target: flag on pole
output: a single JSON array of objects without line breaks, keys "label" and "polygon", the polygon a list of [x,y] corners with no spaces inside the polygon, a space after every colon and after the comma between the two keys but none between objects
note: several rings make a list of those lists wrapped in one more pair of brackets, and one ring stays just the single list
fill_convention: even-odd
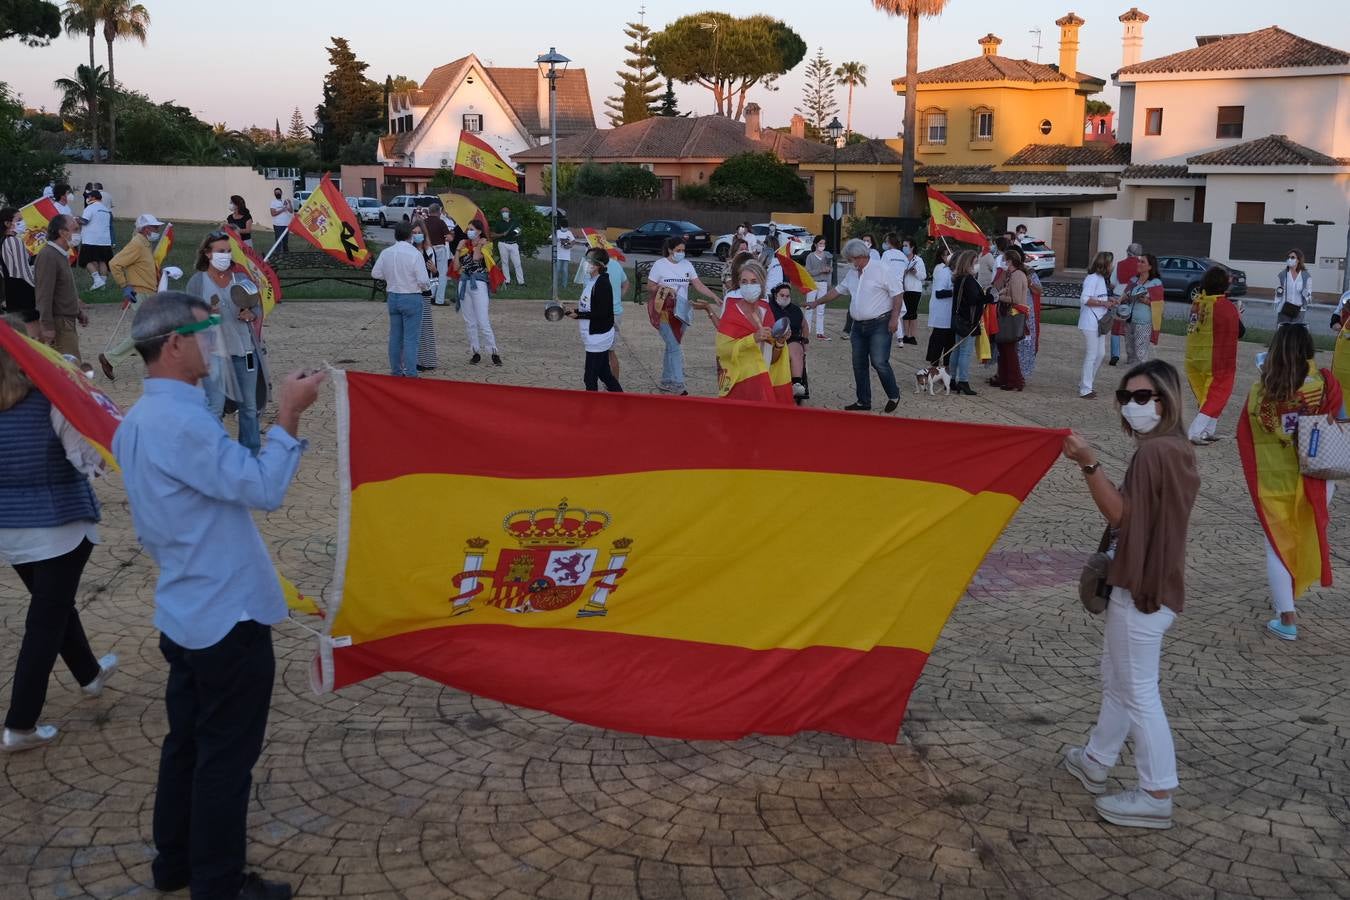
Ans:
[{"label": "flag on pole", "polygon": [[25,229],[22,238],[26,250],[32,256],[36,256],[47,243],[46,230],[51,220],[60,213],[53,200],[43,197],[19,209],[19,215]]},{"label": "flag on pole", "polygon": [[795,288],[803,294],[817,290],[817,284],[814,278],[805,268],[793,258],[789,251],[790,242],[786,242],[777,250],[775,255],[781,266],[785,278]]},{"label": "flag on pole", "polygon": [[516,172],[487,142],[470,132],[462,131],[456,157],[453,175],[469,178],[500,189],[512,192],[519,192],[519,185]]},{"label": "flag on pole", "polygon": [[940,192],[928,186],[927,191],[930,212],[929,233],[930,237],[945,236],[977,245],[984,249],[989,249],[989,241],[980,229],[960,206]]},{"label": "flag on pole", "polygon": [[160,238],[155,247],[153,257],[158,268],[162,269],[166,259],[173,246],[174,240],[174,227],[172,223],[167,223],[162,230]]},{"label": "flag on pole", "polygon": [[258,288],[263,312],[263,318],[270,314],[273,308],[282,298],[281,288],[275,271],[250,247],[244,244],[237,230],[227,225],[223,230],[229,236],[231,253],[234,261]]},{"label": "flag on pole", "polygon": [[1240,318],[1235,305],[1226,298],[1200,293],[1192,303],[1185,347],[1185,373],[1196,398],[1200,413],[1215,418],[1220,416],[1233,391],[1237,364],[1237,349]]},{"label": "flag on pole", "polygon": [[[334,599],[315,671],[315,689],[332,691],[388,671],[408,671],[476,694],[602,727],[674,738],[732,740],[751,733],[784,734],[817,729],[873,741],[894,741],[911,691],[949,615],[993,542],[1061,450],[1065,431],[872,417],[707,399],[680,401],[633,393],[596,398],[583,392],[336,373],[339,432],[339,526]],[[817,555],[778,553],[790,497],[812,497]],[[907,453],[841,454],[840,447],[906,446]],[[625,453],[612,453],[615,433],[625,434]],[[674,461],[671,446],[699,448]],[[568,452],[540,452],[541,441]]]},{"label": "flag on pole", "polygon": [[363,267],[370,258],[359,221],[339,189],[333,183],[329,173],[324,173],[319,185],[310,195],[296,212],[289,228],[291,234],[298,235],[339,261],[358,268]]},{"label": "flag on pole", "polygon": [[604,249],[611,259],[621,262],[626,262],[626,255],[601,232],[592,228],[582,228],[580,229],[586,240],[589,247],[594,248]]}]

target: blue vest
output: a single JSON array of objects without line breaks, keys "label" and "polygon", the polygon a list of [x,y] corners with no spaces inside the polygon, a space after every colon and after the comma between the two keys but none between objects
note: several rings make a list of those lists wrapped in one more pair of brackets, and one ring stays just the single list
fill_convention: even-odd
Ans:
[{"label": "blue vest", "polygon": [[99,505],[88,479],[71,465],[50,420],[51,403],[35,388],[14,407],[0,413],[0,528],[32,528],[55,527],[77,521],[100,521]]}]

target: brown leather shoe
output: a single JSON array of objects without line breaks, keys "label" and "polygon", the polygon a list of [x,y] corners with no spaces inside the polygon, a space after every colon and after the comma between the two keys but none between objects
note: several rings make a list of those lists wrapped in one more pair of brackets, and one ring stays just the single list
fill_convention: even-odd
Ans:
[{"label": "brown leather shoe", "polygon": [[111,381],[115,381],[115,372],[112,364],[105,354],[100,353],[98,357],[98,361],[106,378]]}]

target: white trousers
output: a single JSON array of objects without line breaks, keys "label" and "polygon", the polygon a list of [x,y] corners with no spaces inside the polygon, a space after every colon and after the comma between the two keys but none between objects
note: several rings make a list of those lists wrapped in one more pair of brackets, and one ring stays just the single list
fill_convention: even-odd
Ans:
[{"label": "white trousers", "polygon": [[1178,785],[1174,743],[1159,691],[1159,664],[1163,636],[1174,622],[1176,614],[1165,606],[1155,613],[1148,614],[1137,611],[1130,592],[1116,586],[1112,591],[1107,611],[1101,668],[1102,680],[1102,703],[1098,719],[1085,749],[1094,760],[1108,767],[1116,765],[1127,736],[1132,739],[1140,789],[1154,791],[1174,790]]},{"label": "white trousers", "polygon": [[[805,324],[809,333],[814,326],[814,335],[825,335],[825,316],[826,310],[825,306],[819,306],[812,310],[805,313]],[[827,293],[827,289],[820,288],[806,295],[808,301],[817,299]]]},{"label": "white trousers", "polygon": [[1079,388],[1080,396],[1093,392],[1096,375],[1106,357],[1107,349],[1107,336],[1098,334],[1095,328],[1091,331],[1080,329],[1085,341],[1085,356],[1083,364]]},{"label": "white trousers", "polygon": [[1201,440],[1207,437],[1212,437],[1216,432],[1218,419],[1198,412],[1188,431],[1188,437],[1193,441]]},{"label": "white trousers", "polygon": [[[1274,611],[1277,615],[1295,612],[1295,601],[1292,575],[1276,553],[1268,538],[1263,537],[1265,549],[1266,574]],[[1327,503],[1330,504],[1334,496],[1336,485],[1335,481],[1326,481]]]},{"label": "white trousers", "polygon": [[433,263],[436,269],[437,275],[433,301],[438,304],[444,303],[448,279],[448,267],[450,252],[448,245],[434,245],[433,249]]},{"label": "white trousers", "polygon": [[522,266],[520,249],[518,244],[512,243],[499,242],[498,246],[501,258],[500,263],[505,280],[503,284],[511,284],[511,269],[514,265],[516,282],[524,286],[525,281]]},{"label": "white trousers", "polygon": [[[485,348],[488,353],[497,353],[497,348],[489,317],[489,295],[487,283],[477,280],[461,280],[461,286],[468,285],[460,299],[460,307],[465,326],[471,352],[478,353]],[[480,346],[480,332],[483,342]]]}]

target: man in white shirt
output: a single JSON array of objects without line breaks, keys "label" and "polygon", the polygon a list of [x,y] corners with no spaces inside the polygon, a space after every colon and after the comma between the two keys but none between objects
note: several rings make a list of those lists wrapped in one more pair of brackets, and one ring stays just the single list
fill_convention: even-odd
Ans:
[{"label": "man in white shirt", "polygon": [[394,227],[395,243],[381,251],[372,269],[371,275],[373,279],[385,281],[390,322],[389,353],[391,372],[394,376],[418,377],[416,365],[423,311],[422,295],[431,291],[431,285],[424,255],[411,244],[412,226],[406,222],[397,222]]},{"label": "man in white shirt", "polygon": [[59,213],[63,215],[74,215],[70,205],[70,196],[72,189],[68,183],[58,183],[53,189],[52,198]]},{"label": "man in white shirt", "polygon": [[846,406],[846,411],[871,410],[871,392],[868,366],[875,370],[887,398],[884,412],[891,413],[898,407],[900,394],[889,359],[893,334],[899,330],[904,290],[903,281],[879,259],[872,259],[870,249],[860,239],[850,239],[843,245],[842,254],[851,265],[844,278],[836,287],[806,304],[807,311],[827,303],[841,295],[850,296],[849,312],[853,322],[850,335],[857,402]]},{"label": "man in white shirt", "polygon": [[293,220],[295,212],[292,199],[285,196],[281,188],[275,188],[274,193],[274,199],[268,204],[274,232],[274,244],[279,244],[278,251],[283,252],[288,252],[288,228]]},{"label": "man in white shirt", "polygon": [[93,189],[88,196],[88,200],[81,217],[84,221],[78,263],[88,271],[92,279],[92,289],[99,290],[107,283],[108,263],[112,257],[112,213],[103,205],[101,193]]}]

